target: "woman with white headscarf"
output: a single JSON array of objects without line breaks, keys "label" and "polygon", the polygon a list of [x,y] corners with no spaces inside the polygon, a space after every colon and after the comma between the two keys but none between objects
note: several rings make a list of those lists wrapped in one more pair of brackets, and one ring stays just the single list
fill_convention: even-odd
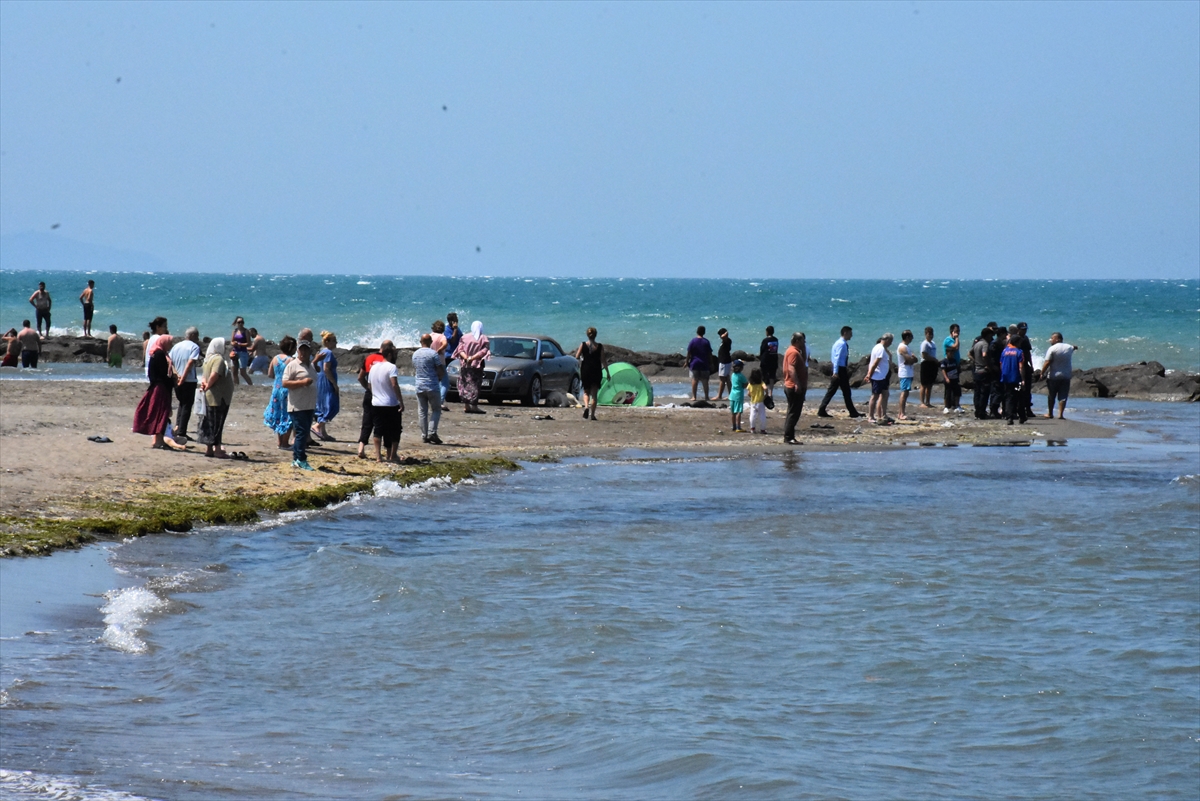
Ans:
[{"label": "woman with white headscarf", "polygon": [[478,398],[483,376],[484,364],[490,356],[489,340],[483,333],[483,325],[479,320],[472,323],[470,334],[464,334],[453,355],[460,363],[458,386],[459,397],[465,403],[465,413],[484,414],[478,407]]},{"label": "woman with white headscarf", "polygon": [[198,389],[204,392],[207,410],[201,424],[198,438],[198,442],[207,446],[206,457],[229,458],[229,454],[222,447],[223,430],[228,413],[234,389],[234,379],[230,367],[225,358],[226,339],[218,337],[211,340],[207,348]]}]

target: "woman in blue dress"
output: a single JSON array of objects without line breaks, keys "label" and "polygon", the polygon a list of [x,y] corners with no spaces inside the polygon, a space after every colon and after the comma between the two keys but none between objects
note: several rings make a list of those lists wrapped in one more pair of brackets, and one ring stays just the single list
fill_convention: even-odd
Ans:
[{"label": "woman in blue dress", "polygon": [[274,379],[272,394],[264,412],[263,419],[265,425],[277,434],[279,450],[291,450],[289,440],[293,425],[287,409],[288,391],[282,384],[284,369],[296,352],[296,340],[290,336],[284,336],[279,344],[282,353],[271,360],[266,374]]},{"label": "woman in blue dress", "polygon": [[326,424],[332,421],[340,410],[340,395],[337,378],[337,360],[333,349],[337,346],[337,337],[333,332],[321,331],[322,347],[312,364],[318,370],[317,391],[317,398],[315,410],[315,424],[312,432],[314,437],[323,441],[336,441],[326,430]]}]

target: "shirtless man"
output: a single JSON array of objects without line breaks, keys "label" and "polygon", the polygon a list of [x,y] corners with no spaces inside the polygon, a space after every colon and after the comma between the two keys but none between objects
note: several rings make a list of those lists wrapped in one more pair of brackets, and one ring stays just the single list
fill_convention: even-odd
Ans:
[{"label": "shirtless man", "polygon": [[247,329],[251,339],[249,347],[249,351],[251,358],[249,373],[255,373],[266,374],[269,363],[266,340],[254,327]]},{"label": "shirtless man", "polygon": [[109,326],[110,334],[107,345],[107,357],[109,368],[121,368],[125,352],[125,341],[117,332],[117,328],[115,324]]},{"label": "shirtless man", "polygon": [[37,328],[37,333],[41,334],[43,320],[45,323],[46,329],[45,334],[49,335],[50,331],[51,309],[52,301],[50,295],[46,290],[44,282],[40,282],[38,290],[30,296],[29,303],[35,307]]},{"label": "shirtless man", "polygon": [[21,364],[23,368],[38,368],[38,358],[41,348],[41,338],[39,333],[30,327],[30,320],[24,320],[22,329],[17,335],[21,350]]},{"label": "shirtless man", "polygon": [[83,337],[91,337],[91,328],[94,311],[94,290],[95,280],[89,280],[88,284],[79,297],[83,311]]}]

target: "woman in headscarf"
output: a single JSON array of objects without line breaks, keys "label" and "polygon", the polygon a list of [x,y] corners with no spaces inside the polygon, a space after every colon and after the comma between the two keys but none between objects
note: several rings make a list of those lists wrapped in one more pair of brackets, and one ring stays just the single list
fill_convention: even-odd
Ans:
[{"label": "woman in headscarf", "polygon": [[229,458],[222,446],[223,430],[228,413],[234,389],[234,377],[231,369],[224,356],[226,340],[218,337],[211,340],[208,346],[202,369],[202,377],[198,385],[199,390],[204,391],[207,410],[200,427],[198,442],[207,446],[206,457]]},{"label": "woman in headscarf", "polygon": [[136,407],[132,432],[155,437],[152,448],[181,451],[186,449],[166,436],[166,429],[170,419],[172,390],[175,384],[174,373],[167,355],[173,342],[169,333],[157,336],[147,348],[147,375],[150,385]]},{"label": "woman in headscarf", "polygon": [[334,350],[337,344],[337,337],[332,331],[321,331],[322,347],[313,360],[313,366],[318,370],[317,391],[317,398],[315,410],[315,425],[312,431],[313,436],[322,441],[336,441],[326,430],[326,424],[332,421],[340,411],[340,392],[338,384],[337,371],[338,363]]},{"label": "woman in headscarf", "polygon": [[490,357],[489,340],[483,333],[483,325],[479,320],[472,323],[470,333],[463,336],[453,356],[460,361],[460,367],[458,381],[459,398],[465,403],[465,413],[484,414],[478,407],[478,398],[486,359]]}]

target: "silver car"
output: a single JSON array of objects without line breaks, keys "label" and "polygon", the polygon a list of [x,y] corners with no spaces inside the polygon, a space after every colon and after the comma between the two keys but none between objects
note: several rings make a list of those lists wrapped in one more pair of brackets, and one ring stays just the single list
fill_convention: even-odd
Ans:
[{"label": "silver car", "polygon": [[[550,337],[527,334],[502,334],[489,337],[490,358],[486,361],[479,399],[494,403],[512,399],[520,400],[523,405],[539,405],[548,392],[558,390],[582,397],[582,386],[578,362],[573,355],[566,354],[558,343]],[[457,381],[460,365],[458,360],[453,360],[447,367],[450,383],[448,398],[457,400]]]}]

